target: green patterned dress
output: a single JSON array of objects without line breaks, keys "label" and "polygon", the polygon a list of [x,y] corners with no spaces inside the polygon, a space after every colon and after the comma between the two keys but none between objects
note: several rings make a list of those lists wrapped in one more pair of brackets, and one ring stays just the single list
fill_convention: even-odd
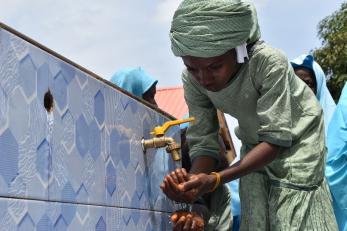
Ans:
[{"label": "green patterned dress", "polygon": [[242,142],[241,157],[262,141],[280,146],[280,153],[276,159],[262,169],[240,178],[241,222],[241,230],[338,230],[331,203],[331,196],[324,177],[324,170],[326,154],[322,109],[311,90],[295,75],[286,57],[279,51],[263,43],[258,43],[254,45],[250,54],[250,60],[243,65],[237,74],[228,84],[225,88],[217,92],[210,92],[203,88],[199,84],[188,72],[184,71],[182,76],[186,101],[188,105],[190,116],[196,117],[196,122],[187,130],[187,138],[192,159],[198,156],[208,156],[218,159],[218,122],[216,116],[216,108],[238,119],[239,127],[234,131]]}]

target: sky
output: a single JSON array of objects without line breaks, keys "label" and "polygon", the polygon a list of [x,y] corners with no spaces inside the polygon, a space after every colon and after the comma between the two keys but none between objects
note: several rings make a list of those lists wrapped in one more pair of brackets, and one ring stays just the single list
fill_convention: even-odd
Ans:
[{"label": "sky", "polygon": [[[5,24],[26,35],[49,48],[106,79],[110,79],[114,72],[121,68],[141,66],[150,74],[159,80],[158,87],[167,87],[181,85],[180,73],[183,68],[182,60],[174,56],[170,49],[170,42],[168,36],[172,15],[181,0],[60,0],[0,0],[0,22]],[[274,0],[254,0],[257,10],[262,37],[267,43],[284,51],[290,60],[300,55],[320,46],[321,42],[317,37],[317,28],[319,21],[339,9],[343,0],[292,0],[288,1]]]}]

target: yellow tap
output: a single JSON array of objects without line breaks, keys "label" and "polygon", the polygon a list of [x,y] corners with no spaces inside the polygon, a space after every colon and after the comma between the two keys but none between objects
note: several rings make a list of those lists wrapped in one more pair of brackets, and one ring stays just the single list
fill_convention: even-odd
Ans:
[{"label": "yellow tap", "polygon": [[144,139],[143,138],[141,142],[143,151],[145,152],[147,148],[159,148],[167,146],[166,151],[171,154],[174,161],[179,161],[180,159],[180,153],[179,155],[180,145],[171,137],[165,137],[164,135],[167,130],[172,126],[177,125],[188,122],[192,122],[195,121],[195,117],[190,117],[192,118],[176,120],[166,122],[161,126],[159,126],[155,127],[151,133],[154,137],[146,140]]},{"label": "yellow tap", "polygon": [[153,136],[158,137],[163,136],[168,129],[172,126],[177,125],[188,122],[192,122],[196,120],[195,119],[194,117],[189,117],[191,118],[175,120],[166,122],[161,126],[159,126],[155,127],[151,133]]}]

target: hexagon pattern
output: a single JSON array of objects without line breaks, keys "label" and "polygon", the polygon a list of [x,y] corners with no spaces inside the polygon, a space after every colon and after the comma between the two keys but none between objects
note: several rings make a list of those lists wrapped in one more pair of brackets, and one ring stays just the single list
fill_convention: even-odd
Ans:
[{"label": "hexagon pattern", "polygon": [[95,112],[94,113],[97,120],[100,125],[103,124],[105,116],[105,106],[104,99],[103,95],[101,91],[98,91],[98,92],[95,97],[94,103],[95,107],[94,105]]},{"label": "hexagon pattern", "polygon": [[[25,93],[27,98],[29,98],[35,93],[36,89],[36,78],[37,72],[36,74],[36,69],[31,59],[30,55],[28,55],[19,61],[19,72],[20,84]],[[28,81],[28,79],[30,80],[32,81]]]},{"label": "hexagon pattern", "polygon": [[2,177],[8,185],[12,182],[17,174],[18,170],[18,158],[19,154],[18,149],[18,144],[15,138],[12,134],[12,132],[8,129],[0,135],[0,148],[1,146],[0,153],[1,160],[0,163],[0,177]]},{"label": "hexagon pattern", "polygon": [[46,139],[39,145],[37,151],[36,166],[38,173],[41,177],[41,178],[44,182],[48,183],[49,172],[50,168],[49,169],[50,158],[50,154],[51,154],[50,150],[50,146]]},{"label": "hexagon pattern", "polygon": [[[23,217],[16,219],[8,210],[8,204],[16,204],[15,201],[20,199],[0,198],[0,215],[1,230],[8,230],[29,231],[34,230],[38,231],[75,230],[88,230],[103,231],[112,230],[135,231],[139,230],[158,231],[170,230],[166,227],[170,227],[168,216],[170,213],[152,211],[150,210],[136,210],[124,208],[95,206],[86,204],[77,204],[75,205],[67,203],[27,200],[21,200],[31,208],[35,208],[35,212],[26,212]],[[74,206],[74,210],[84,210],[88,211],[88,215],[87,219],[82,219],[78,213],[69,214],[69,216],[66,221],[67,213],[58,215],[58,216],[53,215],[60,211],[59,213],[63,213],[61,209],[64,203],[67,211],[72,211],[70,207]]]},{"label": "hexagon pattern", "polygon": [[53,95],[56,103],[61,112],[66,108],[67,102],[67,83],[62,73],[63,72],[58,72],[58,74],[54,77],[53,84]]},{"label": "hexagon pattern", "polygon": [[89,127],[83,115],[82,115],[77,119],[76,124],[76,143],[79,154],[83,157],[86,155],[89,150]]},{"label": "hexagon pattern", "polygon": [[[12,31],[0,28],[0,191],[0,225],[7,230],[166,230],[169,225],[168,214],[176,208],[160,191],[159,185],[166,174],[179,165],[175,164],[163,149],[149,150],[144,155],[140,143],[141,137],[150,138],[149,133],[153,127],[166,121],[164,116],[116,90],[63,60],[31,44]],[[54,99],[53,113],[47,112],[44,106],[44,95],[50,89]],[[179,141],[179,127],[174,127],[168,131],[168,135],[172,136]]]}]

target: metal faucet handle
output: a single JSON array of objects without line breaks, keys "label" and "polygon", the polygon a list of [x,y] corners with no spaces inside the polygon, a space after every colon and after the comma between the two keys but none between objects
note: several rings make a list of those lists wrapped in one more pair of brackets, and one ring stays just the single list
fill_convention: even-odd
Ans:
[{"label": "metal faucet handle", "polygon": [[163,136],[168,129],[172,126],[177,125],[188,122],[192,122],[195,121],[195,117],[189,117],[191,118],[175,120],[166,122],[161,126],[159,126],[155,127],[151,133],[151,135],[155,136],[156,137]]},{"label": "metal faucet handle", "polygon": [[167,152],[170,153],[174,161],[177,161],[181,160],[180,153],[179,151],[181,147],[181,145],[176,143],[171,143],[173,144],[168,144],[168,145],[166,149]]}]

